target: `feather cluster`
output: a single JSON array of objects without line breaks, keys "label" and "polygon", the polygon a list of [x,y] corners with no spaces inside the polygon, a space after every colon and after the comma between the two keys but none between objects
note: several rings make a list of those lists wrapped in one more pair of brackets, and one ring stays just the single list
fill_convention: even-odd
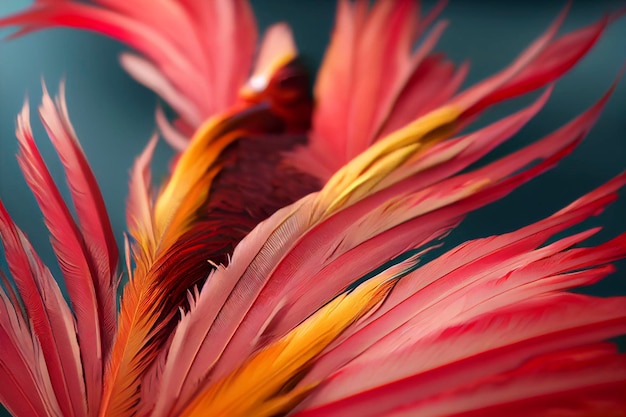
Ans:
[{"label": "feather cluster", "polygon": [[[597,298],[567,291],[594,283],[613,272],[612,262],[626,256],[626,233],[596,247],[583,244],[598,228],[567,234],[569,228],[604,210],[626,183],[625,172],[543,220],[509,233],[469,241],[426,263],[422,260],[468,213],[498,199],[558,163],[585,137],[599,116],[615,85],[586,111],[542,139],[478,168],[474,163],[514,135],[537,114],[549,99],[553,82],[577,63],[593,46],[620,11],[574,32],[556,36],[568,9],[505,69],[461,92],[468,65],[457,66],[433,49],[447,24],[438,20],[443,1],[422,17],[416,0],[339,1],[334,31],[312,93],[289,29],[284,23],[269,28],[257,51],[257,31],[251,7],[245,0],[89,0],[37,0],[28,10],[0,19],[0,26],[19,27],[17,35],[56,26],[88,29],[120,40],[136,51],[120,57],[125,70],[164,99],[178,115],[172,123],[159,110],[156,120],[162,135],[178,152],[167,180],[154,188],[149,167],[157,138],[153,138],[132,167],[127,208],[128,245],[125,251],[128,280],[118,301],[119,270],[117,246],[99,188],[68,117],[63,87],[54,101],[45,90],[38,114],[63,164],[73,206],[64,201],[32,137],[28,103],[17,118],[18,162],[43,214],[68,292],[68,300],[25,236],[0,202],[0,235],[9,270],[0,287],[0,401],[15,417],[54,416],[360,416],[623,415],[626,357],[607,340],[626,333],[626,297]],[[540,89],[544,92],[525,108],[478,129],[471,123],[491,105]],[[411,250],[403,261],[388,262]]]}]

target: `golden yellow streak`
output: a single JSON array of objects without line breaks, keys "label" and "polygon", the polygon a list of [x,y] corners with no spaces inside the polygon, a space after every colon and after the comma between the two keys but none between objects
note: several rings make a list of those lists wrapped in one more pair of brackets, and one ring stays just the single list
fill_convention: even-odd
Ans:
[{"label": "golden yellow streak", "polygon": [[157,199],[155,206],[155,217],[156,235],[160,241],[159,246],[162,250],[172,244],[180,235],[186,231],[186,223],[199,207],[206,201],[212,181],[220,168],[217,164],[217,160],[224,149],[238,138],[241,132],[235,131],[229,131],[228,119],[218,118],[212,118],[201,127],[192,140],[190,147],[182,154],[170,179]]},{"label": "golden yellow streak", "polygon": [[462,113],[462,109],[448,106],[436,110],[420,118],[376,143],[351,161],[336,173],[328,182],[319,194],[316,210],[326,216],[371,194],[378,191],[377,185],[389,175],[400,168],[408,159],[426,150],[431,146],[446,139],[454,132],[455,122]]},{"label": "golden yellow streak", "polygon": [[223,379],[211,385],[197,396],[182,413],[180,417],[192,417],[209,415],[236,417],[267,417],[290,411],[315,385],[292,389],[304,375],[309,367],[323,350],[339,336],[346,328],[382,302],[397,280],[384,273],[360,285],[352,292],[337,297],[285,336],[254,355],[238,369]]}]

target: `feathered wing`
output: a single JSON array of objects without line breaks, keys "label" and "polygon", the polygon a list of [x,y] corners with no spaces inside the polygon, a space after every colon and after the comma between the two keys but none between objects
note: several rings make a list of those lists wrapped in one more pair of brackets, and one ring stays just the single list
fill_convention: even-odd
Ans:
[{"label": "feathered wing", "polygon": [[150,145],[136,163],[132,177],[129,204],[130,231],[136,242],[133,247],[133,256],[136,266],[124,291],[121,303],[118,331],[105,377],[105,385],[101,415],[127,415],[132,413],[138,399],[140,379],[167,338],[167,325],[184,299],[175,293],[183,293],[203,277],[195,274],[176,273],[175,269],[187,265],[197,268],[201,261],[194,261],[188,258],[203,256],[189,239],[181,239],[195,226],[200,211],[207,200],[211,184],[219,170],[218,156],[225,148],[237,138],[238,132],[232,129],[232,118],[210,120],[177,163],[171,177],[162,189],[156,202],[152,203],[148,186],[149,176],[148,164],[154,143]]},{"label": "feathered wing", "polygon": [[[557,78],[591,47],[611,18],[553,41],[563,15],[507,69],[453,98],[465,73],[430,52],[443,27],[440,23],[416,54],[411,53],[415,7],[411,1],[379,2],[369,14],[366,1],[340,4],[340,21],[318,91],[332,91],[334,76],[344,118],[332,111],[331,99],[320,102],[320,116],[313,121],[312,147],[297,152],[288,162],[328,182],[322,189],[284,208],[254,229],[236,248],[230,264],[214,271],[202,289],[185,294],[212,269],[206,250],[221,230],[205,218],[207,209],[228,207],[229,164],[233,146],[267,133],[300,132],[308,126],[310,103],[300,84],[301,72],[291,63],[293,48],[280,26],[266,47],[280,52],[277,59],[267,59],[262,51],[259,67],[229,111],[204,123],[156,199],[152,200],[148,165],[155,142],[151,142],[133,168],[128,213],[136,267],[124,292],[118,331],[105,375],[101,415],[198,415],[208,403],[232,415],[273,415],[287,412],[300,402],[299,414],[338,415],[363,408],[369,393],[380,400],[364,413],[461,413],[500,412],[518,401],[528,401],[528,411],[537,405],[533,389],[535,369],[547,378],[546,390],[558,403],[564,394],[585,390],[592,396],[580,403],[593,408],[599,399],[611,411],[618,376],[608,369],[623,359],[598,341],[624,332],[622,315],[614,313],[624,300],[599,301],[589,297],[561,294],[561,290],[597,280],[611,270],[604,264],[624,255],[623,235],[597,248],[568,250],[592,233],[584,232],[538,248],[556,229],[561,230],[604,206],[624,180],[623,176],[521,235],[512,236],[513,254],[507,240],[483,254],[483,242],[447,254],[447,264],[431,263],[404,278],[422,255],[472,210],[502,196],[563,158],[588,132],[609,95],[574,121],[534,144],[486,166],[458,174],[518,130],[543,106],[550,89],[529,107],[481,130],[452,138],[489,105],[543,86]],[[168,94],[182,116],[195,116],[183,100],[211,46],[196,48],[193,55],[177,40],[175,20],[186,10],[186,18],[212,22],[216,13],[231,13],[235,3],[160,2],[154,11],[147,3],[100,0],[96,4],[41,0],[29,11],[0,23],[25,25],[25,32],[54,23],[95,29],[129,42],[150,58],[126,58],[126,65]],[[101,364],[105,344],[100,295],[112,263],[93,258],[102,252],[112,255],[102,217],[78,219],[87,232],[82,236],[47,173],[26,129],[22,129],[23,167],[43,209],[71,290],[72,302],[79,317],[77,338],[83,362]],[[51,357],[49,365],[67,373],[47,373],[30,365],[24,391],[35,395],[25,408],[65,414],[82,404],[62,396],[77,394],[60,358]],[[30,342],[15,327],[22,314],[17,309],[2,318],[7,340],[13,340],[14,356],[26,365],[45,355],[38,355],[39,337]],[[357,59],[339,60],[342,51],[363,51],[358,38],[377,38],[381,37],[371,78],[352,77]],[[62,159],[68,171],[84,177],[69,184],[76,195],[93,186],[66,125]],[[519,374],[519,385],[504,383],[500,404],[495,396],[483,395],[484,402],[473,409],[465,399],[474,391],[479,396],[494,378],[506,379]],[[351,284],[371,270],[411,248],[422,252],[348,291]],[[425,387],[430,372],[467,377],[441,395],[435,386]],[[285,91],[268,76],[279,70],[298,81],[296,89]],[[92,415],[96,377],[99,368],[85,378],[86,406]],[[440,103],[428,104],[422,88],[437,81],[450,87],[438,90]],[[423,326],[433,312],[453,315],[443,329]],[[97,209],[98,199],[76,202],[77,210]],[[417,390],[423,394],[403,403],[393,395]],[[1,300],[19,305],[19,297],[8,286]],[[455,347],[472,342],[474,356],[465,358]],[[384,366],[391,370],[378,378],[369,378],[368,369]],[[544,364],[560,352],[563,359],[556,368],[547,369]],[[190,305],[172,336],[179,306]],[[47,123],[50,132],[65,124],[63,116]],[[481,355],[495,358],[487,367],[476,368]],[[422,288],[419,283],[425,268],[433,282]],[[526,367],[511,361],[515,358],[537,358]],[[331,119],[345,121],[334,133],[328,126]],[[413,315],[398,316],[405,308],[419,304]],[[466,272],[461,277],[444,268],[450,264]],[[46,377],[59,382],[50,384],[59,403],[53,403]],[[424,106],[409,111],[409,103],[421,98]],[[34,380],[43,381],[46,390],[32,391]],[[482,330],[494,335],[487,344],[478,336]],[[588,387],[601,385],[608,388],[602,396]],[[97,331],[87,336],[83,327],[95,323]],[[244,231],[261,219],[245,219]],[[409,358],[415,366],[403,367],[400,358]],[[149,399],[138,406],[141,389]],[[187,71],[192,75],[169,85]],[[257,391],[240,392],[251,383]],[[571,383],[565,388],[557,382],[566,378]],[[224,18],[225,27],[232,30],[232,20]],[[61,342],[73,346],[71,334]],[[203,89],[193,86],[193,98]],[[583,322],[578,316],[590,310]]]},{"label": "feathered wing", "polygon": [[99,307],[103,356],[105,360],[109,352],[116,329],[117,315],[117,285],[119,280],[118,265],[118,250],[102,195],[69,119],[65,97],[64,85],[61,85],[59,96],[53,101],[44,86],[44,93],[39,112],[43,123],[64,167],[71,197],[75,207],[78,221],[88,255],[93,265],[94,287]]},{"label": "feathered wing", "polygon": [[[411,1],[379,1],[370,6],[368,1],[353,1],[343,0],[338,2],[334,31],[317,79],[315,90],[317,104],[314,116],[310,147],[296,154],[298,164],[305,163],[306,170],[326,180],[339,168],[364,150],[377,139],[399,128],[410,121],[441,105],[454,94],[463,79],[466,68],[456,71],[453,65],[442,56],[431,52],[446,26],[445,22],[438,23],[419,48],[414,51],[415,43],[439,15],[445,2],[441,1],[424,17],[420,17],[419,2]],[[402,115],[404,124],[395,123],[388,129],[382,131],[387,119],[392,115],[396,117]],[[410,103],[396,105],[403,95],[410,95]]]},{"label": "feathered wing", "polygon": [[[30,410],[37,410],[36,415],[97,415],[102,391],[102,370],[114,336],[116,321],[117,250],[102,197],[67,117],[63,93],[55,104],[45,91],[40,113],[41,118],[63,164],[77,215],[78,223],[72,217],[35,144],[30,127],[28,106],[26,104],[18,119],[17,135],[20,146],[18,161],[41,209],[67,286],[73,312],[69,309],[54,279],[38,257],[23,234],[13,223],[6,211],[1,207],[0,231],[10,271],[18,290],[17,295],[9,297],[3,292],[3,328],[5,332],[6,350],[14,352],[27,369],[20,368],[19,374],[10,371],[7,377],[15,382],[15,387],[2,387],[7,390],[16,389],[24,396],[33,397],[23,404],[30,404]],[[8,407],[22,413],[14,404],[22,397],[5,394],[1,396]],[[23,309],[31,320],[26,324],[19,314]],[[40,385],[36,393],[29,384]],[[11,292],[10,284],[5,283],[5,290]]]},{"label": "feathered wing", "polygon": [[[286,336],[249,358],[237,372],[217,381],[195,398],[185,410],[181,416],[201,415],[208,410],[220,414],[235,416],[255,415],[274,415],[283,413],[296,405],[313,386],[303,388],[297,392],[286,392],[284,396],[280,394],[285,388],[285,382],[296,381],[300,374],[307,371],[321,351],[348,327],[357,320],[365,315],[373,308],[381,303],[400,275],[397,271],[408,268],[406,264],[401,264],[384,272],[355,289],[352,293],[335,298]],[[242,391],[248,393],[244,400],[241,395]]]}]

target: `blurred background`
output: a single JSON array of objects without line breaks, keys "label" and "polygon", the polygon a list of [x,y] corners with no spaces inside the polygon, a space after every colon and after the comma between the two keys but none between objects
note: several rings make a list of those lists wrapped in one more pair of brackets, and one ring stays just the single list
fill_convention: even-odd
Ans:
[{"label": "blurred background", "polygon": [[[0,197],[9,211],[57,276],[58,271],[38,209],[20,174],[15,158],[17,143],[14,136],[15,118],[27,96],[30,102],[35,137],[54,175],[60,179],[61,167],[35,114],[41,95],[41,80],[45,81],[52,94],[56,93],[60,81],[65,80],[70,117],[102,188],[116,235],[121,243],[124,229],[124,208],[129,168],[155,129],[154,114],[158,99],[153,93],[132,80],[118,65],[117,55],[126,48],[115,41],[89,33],[63,29],[35,33],[16,40],[0,40]],[[506,198],[472,214],[448,239],[448,246],[469,239],[510,231],[548,215],[611,178],[626,168],[626,80],[622,80],[596,126],[578,149],[556,168],[525,185]],[[457,63],[470,59],[471,69],[466,85],[476,82],[505,67],[525,47],[547,27],[566,2],[559,1],[530,2],[524,1],[452,1],[442,15],[451,22],[437,49],[445,52]],[[606,91],[626,61],[626,17],[610,27],[594,50],[559,82],[545,109],[511,141],[494,153],[493,158],[509,152],[544,136],[588,108]],[[278,20],[291,23],[301,54],[313,73],[320,62],[333,24],[335,2],[315,0],[252,0],[261,30]],[[575,1],[561,32],[572,30],[594,22],[605,13],[625,6],[623,1]],[[598,243],[626,230],[626,194],[600,216],[581,226],[577,230],[598,225],[606,227],[589,242]],[[607,280],[585,291],[601,295],[626,294],[626,262],[618,263],[619,271]],[[171,152],[166,144],[160,142],[154,163],[156,179],[162,178]],[[488,113],[482,123],[510,113],[530,99],[514,101]],[[0,16],[28,7],[30,0],[3,0],[0,4]],[[0,36],[7,37],[11,30],[0,30]],[[0,268],[6,268],[4,260],[0,258]],[[434,2],[424,1],[427,10]]]}]

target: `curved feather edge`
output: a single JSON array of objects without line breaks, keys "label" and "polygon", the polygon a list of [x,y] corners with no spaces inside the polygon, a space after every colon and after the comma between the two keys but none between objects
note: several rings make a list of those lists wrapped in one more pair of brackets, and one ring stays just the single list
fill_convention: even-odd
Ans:
[{"label": "curved feather edge", "polygon": [[[615,346],[608,344],[588,344],[577,347],[554,350],[537,356],[507,369],[480,377],[470,382],[458,381],[456,387],[446,372],[460,373],[467,364],[458,363],[456,369],[427,373],[373,390],[356,397],[324,407],[289,415],[306,417],[321,416],[342,416],[352,412],[360,413],[364,416],[378,416],[387,415],[400,416],[420,414],[425,416],[448,415],[457,417],[508,415],[561,415],[584,416],[597,414],[606,415],[619,415],[623,408],[623,385],[625,377],[625,356],[616,352]],[[431,394],[422,400],[402,401],[426,385],[425,377],[448,382],[448,390],[437,383],[435,388],[443,388],[442,394]],[[511,350],[505,352],[494,352],[487,356],[480,356],[482,360],[489,359],[484,365],[490,368],[496,363],[519,352]]]},{"label": "curved feather edge", "polygon": [[58,98],[53,102],[44,84],[42,103],[39,109],[41,119],[64,167],[66,178],[74,205],[82,236],[94,269],[94,285],[99,308],[101,331],[103,358],[107,358],[115,333],[117,321],[117,308],[116,304],[117,284],[118,250],[104,201],[95,177],[91,169],[69,119],[65,96],[65,85],[61,84]]},{"label": "curved feather edge", "polygon": [[[624,10],[606,16],[595,23],[554,39],[569,9],[569,4],[565,7],[545,33],[532,44],[506,69],[452,98],[467,72],[467,65],[463,64],[457,70],[440,55],[421,56],[421,64],[409,71],[410,76],[396,89],[381,89],[399,61],[392,59],[380,60],[368,66],[383,66],[386,70],[379,73],[386,75],[361,86],[354,81],[362,73],[352,74],[363,61],[354,60],[355,46],[364,41],[364,50],[371,51],[370,43],[365,42],[366,36],[356,37],[358,33],[374,32],[375,45],[385,52],[384,40],[395,32],[387,30],[391,26],[401,32],[411,26],[411,17],[403,16],[403,24],[377,26],[369,22],[387,18],[404,10],[409,1],[383,2],[367,14],[366,2],[349,3],[345,1],[340,3],[334,35],[320,72],[320,80],[316,87],[328,93],[321,97],[320,109],[316,111],[310,145],[299,149],[286,158],[289,162],[325,181],[368,144],[373,133],[365,134],[359,126],[372,123],[373,117],[360,117],[366,113],[355,111],[354,106],[369,106],[377,102],[379,114],[385,114],[384,109],[389,107],[389,119],[385,126],[375,129],[379,138],[403,126],[410,121],[445,103],[467,109],[464,116],[467,124],[488,106],[534,90],[554,81],[576,64],[596,43],[607,26],[624,14]],[[353,101],[358,94],[371,94],[377,90],[398,93],[394,107],[386,106],[384,101]],[[396,42],[394,52],[403,57],[400,61],[405,66],[409,65],[410,47],[406,52],[406,42]],[[345,146],[353,147],[352,156],[345,156]],[[443,3],[433,9],[432,16],[437,16]],[[422,97],[428,97],[428,104],[421,105]],[[394,11],[389,15],[389,6],[394,4]],[[346,136],[350,145],[343,143]],[[423,26],[417,25],[417,33]],[[417,19],[415,9],[413,18]]]},{"label": "curved feather edge", "polygon": [[[351,183],[338,179],[338,189],[327,185],[326,192],[312,194],[290,207],[279,211],[243,241],[252,242],[248,248],[245,244],[238,245],[244,249],[236,250],[232,262],[228,268],[217,270],[209,279],[203,288],[196,306],[189,317],[202,317],[203,323],[200,329],[195,330],[193,339],[186,338],[184,350],[171,350],[168,359],[173,369],[189,369],[189,375],[176,373],[176,379],[183,378],[174,384],[185,383],[186,397],[195,390],[196,381],[204,379],[210,364],[215,361],[231,335],[241,321],[232,314],[242,318],[245,313],[267,281],[267,274],[282,256],[283,248],[288,248],[300,237],[303,232],[333,212],[333,207],[324,207],[322,201],[327,200],[335,201],[335,210],[339,210],[340,199],[335,196],[348,187],[354,187]],[[352,165],[363,172],[365,177],[374,175],[368,169],[369,161],[374,159],[377,151],[382,157],[395,151],[402,152],[403,147],[416,147],[407,143],[412,139],[418,143],[422,137],[427,136],[443,124],[448,123],[458,114],[454,109],[444,109],[417,122],[404,132],[379,145],[376,149]],[[381,176],[393,170],[395,162],[376,168]],[[434,132],[426,141],[446,138],[445,132]],[[177,361],[194,362],[201,359],[203,365],[177,366]],[[210,332],[219,332],[219,338],[215,338]],[[182,329],[189,329],[189,325],[180,324]],[[364,183],[361,187],[367,190],[368,184]],[[184,318],[183,322],[196,319]],[[213,341],[209,344],[205,343],[208,339]]]},{"label": "curved feather edge", "polygon": [[[613,90],[613,85],[604,96],[586,112],[542,140],[485,167],[435,185],[420,194],[398,196],[397,210],[394,216],[406,221],[399,226],[403,231],[393,230],[392,223],[386,237],[382,238],[384,229],[377,234],[378,242],[359,255],[357,250],[355,256],[373,261],[380,251],[394,239],[394,231],[399,240],[388,247],[399,252],[390,255],[397,256],[411,244],[409,229],[419,223],[423,223],[426,219],[417,220],[411,225],[408,221],[421,215],[432,213],[429,224],[433,224],[430,235],[439,230],[443,233],[469,211],[502,197],[518,186],[554,165],[574,148],[587,133],[599,115],[603,106]],[[228,304],[224,305],[220,313],[225,317],[229,317],[228,325],[233,333],[213,372],[219,375],[231,369],[237,358],[250,352],[255,348],[249,341],[257,341],[263,324],[268,321],[278,302],[288,299],[291,294],[283,290],[291,283],[309,282],[309,287],[315,281],[303,281],[314,276],[319,269],[318,260],[329,253],[329,248],[336,248],[336,243],[328,239],[329,235],[335,235],[338,243],[342,242],[345,235],[336,235],[341,229],[341,223],[335,223],[340,228],[328,228],[321,238],[316,238],[307,231],[290,244],[279,261],[270,267],[265,277],[258,267],[254,270],[255,277],[247,274],[245,291],[251,292],[251,283],[260,278],[263,286],[257,296],[253,293],[247,296],[255,298],[246,306],[247,312],[243,318],[235,320],[228,313]],[[315,204],[331,200],[324,193],[341,195],[345,177],[341,171],[336,174],[338,181],[329,181],[319,195]],[[344,169],[352,175],[359,171],[357,167],[375,157],[364,154],[365,158],[357,158]],[[390,143],[402,143],[402,139],[391,137],[376,143],[370,150],[375,151]],[[213,334],[211,351],[219,348],[218,341],[228,334],[220,330]],[[241,293],[235,288],[231,297],[241,304]],[[389,259],[388,255],[369,267],[381,265]],[[344,225],[355,220],[354,211],[351,217],[344,217]],[[544,160],[533,167],[528,166],[536,160]],[[238,308],[234,314],[241,315],[243,308]],[[390,172],[394,174],[402,170],[390,168]],[[333,221],[324,216],[319,222]],[[400,131],[397,137],[406,138],[412,135],[402,136]],[[357,209],[362,203],[356,203],[353,207]],[[335,294],[326,294],[327,300]],[[432,200],[428,198],[428,192],[432,193]],[[388,195],[387,205],[393,197]],[[353,210],[349,205],[344,211]],[[434,120],[438,120],[439,115],[435,114]],[[331,212],[334,202],[329,204]],[[364,175],[371,175],[368,169]],[[375,209],[373,214],[381,214]],[[325,303],[323,298],[317,302]],[[419,182],[419,175],[414,179]],[[463,204],[456,204],[460,200]]]},{"label": "curved feather edge", "polygon": [[133,78],[153,90],[169,103],[178,114],[174,129],[162,120],[158,123],[167,139],[178,149],[184,149],[191,140],[191,132],[199,128],[205,120],[223,112],[242,100],[242,87],[258,71],[272,72],[270,62],[283,62],[287,56],[292,58],[297,54],[290,30],[285,24],[276,25],[268,30],[261,43],[259,62],[253,72],[253,61],[257,47],[257,28],[252,8],[246,0],[220,0],[199,4],[195,2],[167,0],[158,2],[140,0],[130,3],[118,0],[94,0],[87,2],[62,0],[55,2],[37,2],[25,10],[0,20],[0,26],[18,26],[18,30],[12,37],[22,36],[33,31],[54,27],[67,27],[93,31],[117,40],[136,50],[140,55],[125,53],[121,55],[121,64]]},{"label": "curved feather edge", "polygon": [[[111,309],[115,309],[114,294],[109,291],[117,283],[106,276],[99,282],[97,265],[90,252],[84,237],[73,218],[46,166],[34,141],[30,127],[28,106],[26,103],[18,119],[16,134],[19,144],[18,162],[26,180],[34,195],[44,216],[45,223],[50,233],[52,245],[60,265],[67,287],[76,322],[80,354],[84,374],[80,381],[84,380],[89,414],[98,409],[101,394],[102,370],[105,351],[101,334],[111,331],[105,325],[105,318],[108,318],[106,324],[110,326]],[[78,397],[71,403],[78,408],[86,396],[78,388],[70,390],[70,394]],[[58,144],[59,152],[69,158],[70,148]],[[87,184],[91,191],[97,192],[97,184]],[[44,113],[47,117],[42,119],[46,123],[51,115]],[[99,302],[98,295],[102,295],[103,305]],[[85,222],[85,212],[80,216]],[[102,259],[104,263],[108,263],[109,259]],[[101,284],[102,292],[96,288]],[[69,409],[64,409],[64,413],[69,413]],[[79,415],[85,413],[76,411]],[[102,308],[109,308],[106,312]],[[52,141],[63,139],[56,138]]]},{"label": "curved feather edge", "polygon": [[235,108],[225,114],[208,120],[196,134],[191,144],[179,158],[172,174],[152,203],[147,181],[149,176],[148,164],[154,143],[154,139],[136,162],[131,179],[131,193],[128,210],[132,235],[137,239],[132,249],[136,266],[122,296],[118,333],[105,376],[105,385],[101,415],[125,415],[135,411],[138,406],[141,380],[167,341],[179,308],[184,304],[187,290],[205,279],[212,266],[206,261],[211,256],[202,250],[211,236],[201,220],[202,211],[211,193],[211,185],[221,168],[220,157],[225,148],[251,129],[261,128],[272,119],[265,104],[244,109]]},{"label": "curved feather edge", "polygon": [[[4,248],[10,271],[18,290],[17,295],[11,288],[11,284],[3,277],[5,288],[0,287],[0,343],[2,350],[0,361],[0,372],[5,382],[0,389],[0,401],[16,416],[44,415],[48,416],[75,415],[86,415],[85,388],[74,319],[54,279],[33,250],[25,236],[12,220],[0,201],[0,239]],[[27,315],[22,315],[22,308]]]}]

